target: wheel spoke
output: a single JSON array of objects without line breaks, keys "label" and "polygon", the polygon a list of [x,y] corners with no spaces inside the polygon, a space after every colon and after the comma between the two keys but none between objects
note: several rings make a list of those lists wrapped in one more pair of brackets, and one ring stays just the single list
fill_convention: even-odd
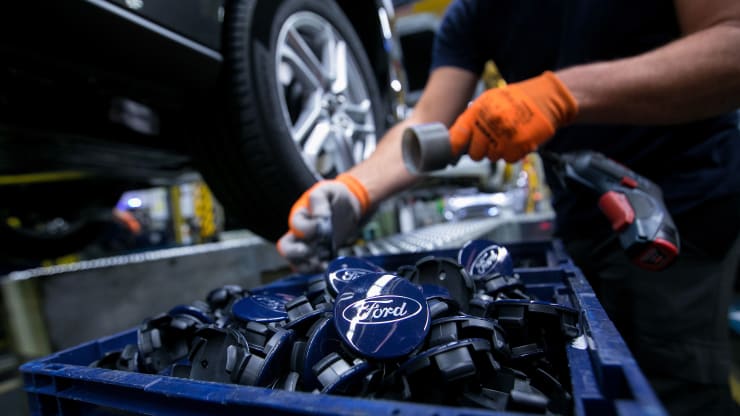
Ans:
[{"label": "wheel spoke", "polygon": [[318,58],[299,32],[292,27],[287,34],[286,42],[305,65],[322,87],[329,84],[328,74],[326,72]]},{"label": "wheel spoke", "polygon": [[352,138],[341,134],[334,134],[336,146],[334,153],[334,157],[337,171],[342,172],[349,170],[355,164],[355,160],[353,154]]},{"label": "wheel spoke", "polygon": [[342,93],[347,89],[348,85],[347,60],[347,44],[343,40],[336,43],[335,51],[333,58],[333,65],[335,78],[332,87],[332,92],[336,94]]},{"label": "wheel spoke", "polygon": [[356,104],[350,103],[346,103],[344,107],[344,111],[351,117],[354,119],[360,119],[364,120],[370,113],[371,103],[369,99],[363,99],[360,103]]},{"label": "wheel spoke", "polygon": [[354,131],[364,135],[370,134],[374,134],[375,132],[375,127],[373,124],[369,124],[363,121],[364,122],[354,122]]},{"label": "wheel spoke", "polygon": [[321,92],[318,90],[311,94],[311,95],[306,102],[306,107],[302,109],[301,113],[295,124],[291,129],[291,135],[296,143],[301,143],[309,132],[313,129],[320,117],[322,108],[321,103],[322,96]]},{"label": "wheel spoke", "polygon": [[329,79],[334,80],[336,79],[336,55],[337,39],[332,28],[328,26],[325,26],[323,32],[323,41],[324,47],[322,50],[322,61],[327,69]]},{"label": "wheel spoke", "polygon": [[311,132],[303,147],[304,159],[309,166],[316,166],[317,161],[323,147],[331,135],[331,126],[329,120],[320,120]]},{"label": "wheel spoke", "polygon": [[373,131],[373,133],[367,135],[362,143],[362,147],[363,153],[359,160],[364,160],[370,157],[376,148],[377,140],[376,136]]},{"label": "wheel spoke", "polygon": [[290,48],[285,48],[282,52],[282,57],[287,64],[293,69],[293,73],[300,81],[304,85],[312,89],[317,90],[321,88],[321,83],[320,81],[302,59]]},{"label": "wheel spoke", "polygon": [[360,140],[353,142],[353,154],[354,160],[358,160],[357,161],[365,159],[365,142],[361,140]]}]

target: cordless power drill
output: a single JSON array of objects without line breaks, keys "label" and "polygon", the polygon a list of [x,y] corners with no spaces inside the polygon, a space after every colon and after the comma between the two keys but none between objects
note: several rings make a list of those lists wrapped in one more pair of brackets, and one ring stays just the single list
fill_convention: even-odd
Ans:
[{"label": "cordless power drill", "polygon": [[[598,206],[610,222],[613,230],[617,233],[621,245],[630,259],[641,268],[656,271],[666,269],[676,258],[681,250],[678,231],[664,203],[661,189],[651,181],[597,152],[588,151],[559,154],[542,151],[541,156],[552,163],[566,184],[579,184],[593,191],[598,197]],[[450,164],[455,164],[461,155],[453,155],[448,129],[441,123],[430,123],[410,127],[404,131],[402,142],[403,160],[411,174],[441,169]]]}]

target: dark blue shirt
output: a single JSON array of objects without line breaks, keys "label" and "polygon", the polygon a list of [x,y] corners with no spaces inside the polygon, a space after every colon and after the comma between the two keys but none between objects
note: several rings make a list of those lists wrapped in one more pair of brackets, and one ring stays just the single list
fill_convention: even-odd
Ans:
[{"label": "dark blue shirt", "polygon": [[[506,81],[515,82],[536,76],[547,70],[553,70],[590,62],[611,60],[640,54],[666,44],[681,36],[672,0],[456,0],[448,9],[436,38],[432,67],[453,66],[481,73],[486,61],[493,60]],[[601,152],[656,182],[663,190],[667,206],[675,216],[693,208],[710,199],[740,194],[740,135],[737,111],[705,120],[680,125],[662,126],[600,125],[574,125],[562,129],[543,147],[556,152],[589,149]],[[608,223],[597,211],[594,194],[575,190],[566,191],[548,174],[548,182],[553,192],[553,204],[558,214],[559,231],[569,234],[604,234],[608,232]],[[683,66],[691,62],[676,62]]]}]

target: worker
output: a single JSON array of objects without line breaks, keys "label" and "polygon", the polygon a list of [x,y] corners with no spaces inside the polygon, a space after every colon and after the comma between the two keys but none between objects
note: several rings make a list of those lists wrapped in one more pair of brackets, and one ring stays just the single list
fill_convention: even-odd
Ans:
[{"label": "worker", "polygon": [[[405,169],[400,145],[402,131],[410,125],[439,121],[450,126],[452,149],[460,152],[469,141],[468,154],[474,159],[516,161],[537,148],[559,153],[588,148],[605,154],[658,184],[681,235],[682,251],[677,262],[664,272],[646,272],[631,264],[617,243],[604,244],[614,234],[588,191],[566,190],[548,175],[556,214],[557,236],[564,240],[569,253],[590,280],[600,300],[670,414],[729,415],[739,411],[729,392],[730,357],[727,313],[740,245],[737,240],[740,229],[740,137],[737,110],[740,106],[740,4],[737,0],[571,1],[547,0],[456,0],[448,7],[436,37],[429,80],[410,118],[389,129],[370,158],[332,180],[321,181],[304,193],[291,209],[288,231],[277,244],[281,253],[301,271],[321,265],[315,256],[318,218],[331,217],[336,241],[348,239],[379,202],[419,180]],[[468,105],[487,60],[494,60],[509,85],[486,91]]]}]

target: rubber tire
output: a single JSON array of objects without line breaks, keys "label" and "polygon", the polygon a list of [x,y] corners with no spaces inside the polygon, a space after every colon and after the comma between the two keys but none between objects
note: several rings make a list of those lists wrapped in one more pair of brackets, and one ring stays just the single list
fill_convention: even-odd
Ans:
[{"label": "rubber tire", "polygon": [[330,22],[344,38],[362,73],[371,100],[378,140],[385,129],[382,100],[371,67],[361,42],[349,21],[332,0],[228,0],[225,5],[222,48],[224,61],[223,82],[226,122],[226,130],[219,142],[210,141],[200,156],[206,166],[202,169],[206,179],[229,216],[236,216],[245,227],[269,240],[275,241],[286,231],[288,213],[294,201],[319,178],[306,166],[282,118],[274,116],[280,113],[280,103],[277,96],[277,74],[274,62],[274,52],[280,27],[288,16],[298,11],[312,11]]}]

